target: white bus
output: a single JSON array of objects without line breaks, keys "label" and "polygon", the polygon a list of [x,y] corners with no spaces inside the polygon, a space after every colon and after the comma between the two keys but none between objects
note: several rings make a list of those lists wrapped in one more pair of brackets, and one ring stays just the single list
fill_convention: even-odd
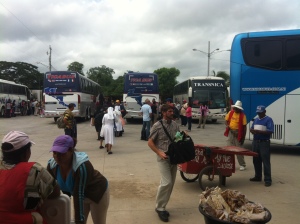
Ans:
[{"label": "white bus", "polygon": [[178,102],[181,103],[184,99],[188,102],[192,103],[192,120],[199,119],[199,113],[198,115],[200,104],[205,103],[209,108],[209,113],[207,119],[212,120],[210,121],[215,122],[220,118],[224,118],[226,114],[226,108],[227,96],[226,92],[227,88],[224,79],[219,77],[208,77],[199,76],[195,77],[192,77],[174,86],[173,99],[174,102]]},{"label": "white bus", "polygon": [[18,84],[14,82],[1,79],[0,80],[0,116],[2,117],[5,115],[6,103],[9,99],[10,100],[12,104],[14,101],[15,105],[15,114],[19,114],[23,113],[24,114],[28,112],[26,111],[22,112],[21,109],[21,105],[22,101],[29,102],[31,95],[31,93],[28,87],[24,85]]},{"label": "white bus", "polygon": [[127,112],[125,118],[128,120],[137,118],[138,119],[143,119],[138,113],[143,104],[147,98],[151,101],[154,99],[159,103],[159,90],[158,79],[157,74],[153,73],[128,72],[124,74],[124,84],[123,103]]},{"label": "white bus", "polygon": [[58,117],[60,117],[68,107],[69,103],[74,103],[75,107],[73,111],[75,117],[81,118],[88,119],[94,114],[96,107],[96,100],[101,92],[101,88],[99,84],[89,79],[82,75],[77,72],[65,71],[53,71],[45,73],[44,79],[44,88],[43,99],[45,107],[45,118],[52,118],[56,121]]}]

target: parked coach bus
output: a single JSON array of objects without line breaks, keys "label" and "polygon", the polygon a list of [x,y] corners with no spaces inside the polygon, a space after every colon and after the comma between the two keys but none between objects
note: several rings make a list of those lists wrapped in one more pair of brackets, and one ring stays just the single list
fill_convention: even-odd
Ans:
[{"label": "parked coach bus", "polygon": [[206,104],[209,108],[209,113],[207,119],[212,120],[210,121],[215,122],[220,118],[224,119],[226,114],[227,90],[224,79],[220,77],[210,77],[199,76],[195,77],[192,77],[174,86],[173,97],[174,102],[182,103],[183,100],[187,100],[187,102],[192,102],[192,119],[199,119],[199,110],[200,104]]},{"label": "parked coach bus", "polygon": [[9,99],[11,103],[15,102],[15,114],[19,114],[26,115],[28,111],[22,111],[22,106],[21,108],[22,101],[25,102],[29,102],[31,95],[31,93],[28,87],[24,85],[18,84],[14,82],[1,79],[0,80],[0,115],[2,118],[5,114],[6,104]]},{"label": "parked coach bus", "polygon": [[62,115],[67,108],[70,103],[74,103],[75,107],[73,111],[74,115],[79,118],[89,119],[94,113],[96,105],[96,100],[99,95],[101,91],[100,85],[82,75],[77,72],[65,71],[53,71],[45,73],[44,79],[44,90],[43,97],[45,108],[45,118],[52,118],[56,121],[58,117]]},{"label": "parked coach bus", "polygon": [[242,33],[235,36],[232,43],[230,66],[230,95],[234,103],[238,100],[242,101],[245,114],[247,115],[248,124],[247,128],[248,132],[246,137],[251,140],[253,136],[249,131],[252,121],[256,116],[256,106],[261,105],[266,106],[267,115],[273,119],[275,130],[271,138],[272,143],[287,145],[300,145],[299,130],[300,132],[300,118],[299,120],[300,109],[300,29],[296,30],[276,31],[256,32]]},{"label": "parked coach bus", "polygon": [[143,104],[147,98],[151,101],[154,99],[159,103],[159,90],[158,79],[157,74],[153,73],[128,72],[124,74],[124,85],[123,102],[127,113],[125,117],[127,120],[134,119],[143,119],[138,113]]}]

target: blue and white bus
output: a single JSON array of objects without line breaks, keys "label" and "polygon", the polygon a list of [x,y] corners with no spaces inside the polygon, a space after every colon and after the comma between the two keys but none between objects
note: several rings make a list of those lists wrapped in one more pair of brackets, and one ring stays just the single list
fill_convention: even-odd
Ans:
[{"label": "blue and white bus", "polygon": [[101,88],[99,84],[89,79],[82,75],[77,72],[65,71],[53,71],[45,73],[44,79],[44,88],[43,99],[45,107],[45,118],[52,118],[56,121],[57,118],[61,116],[68,107],[69,103],[74,103],[75,107],[73,111],[75,117],[81,118],[88,119],[94,114],[96,105],[96,101],[98,97],[101,92]]},{"label": "blue and white bus", "polygon": [[197,77],[192,77],[174,86],[173,95],[173,101],[181,103],[184,99],[192,103],[192,120],[198,120],[200,115],[199,112],[199,108],[201,104],[207,105],[209,109],[209,113],[207,119],[215,123],[219,119],[224,119],[226,114],[227,90],[224,79],[220,77],[213,77],[195,76]]},{"label": "blue and white bus", "polygon": [[233,41],[231,49],[230,70],[230,95],[234,103],[238,100],[242,100],[244,111],[247,117],[248,123],[247,130],[248,128],[247,139],[251,140],[253,136],[249,132],[252,121],[256,116],[256,106],[265,104],[267,113],[274,120],[275,131],[271,137],[271,143],[287,145],[300,145],[300,139],[299,135],[300,127],[300,118],[299,120],[300,109],[300,30],[287,30],[285,31],[277,31],[255,32],[243,33],[236,35]]},{"label": "blue and white bus", "polygon": [[159,103],[159,89],[158,78],[157,74],[153,73],[128,72],[124,74],[124,86],[123,99],[123,103],[127,112],[125,117],[127,120],[132,119],[142,119],[142,117],[139,113],[140,109],[147,98],[151,101],[154,99]]}]

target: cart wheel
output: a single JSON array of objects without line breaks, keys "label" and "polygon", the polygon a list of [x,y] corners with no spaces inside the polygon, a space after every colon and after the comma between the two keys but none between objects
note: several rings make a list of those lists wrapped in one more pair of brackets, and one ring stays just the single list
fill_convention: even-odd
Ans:
[{"label": "cart wheel", "polygon": [[199,174],[193,174],[185,173],[181,171],[180,170],[180,174],[183,180],[187,182],[193,182],[197,180],[199,176]]},{"label": "cart wheel", "polygon": [[222,176],[217,168],[216,170],[215,168],[215,172],[213,176],[213,166],[209,166],[205,167],[200,171],[198,180],[200,188],[205,191],[206,187],[210,188],[212,187],[221,186],[222,182]]}]

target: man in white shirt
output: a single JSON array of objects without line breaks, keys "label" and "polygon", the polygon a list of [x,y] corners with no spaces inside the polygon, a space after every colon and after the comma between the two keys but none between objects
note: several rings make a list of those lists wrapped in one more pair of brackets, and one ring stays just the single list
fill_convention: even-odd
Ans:
[{"label": "man in white shirt", "polygon": [[[144,131],[146,134],[145,139],[142,139],[148,141],[148,138],[150,134],[151,119],[152,115],[152,110],[150,104],[151,103],[149,99],[147,98],[145,101],[144,105],[141,108],[140,113],[141,113],[143,117],[143,121],[142,134],[142,136]],[[143,136],[141,137],[143,138]]]}]

